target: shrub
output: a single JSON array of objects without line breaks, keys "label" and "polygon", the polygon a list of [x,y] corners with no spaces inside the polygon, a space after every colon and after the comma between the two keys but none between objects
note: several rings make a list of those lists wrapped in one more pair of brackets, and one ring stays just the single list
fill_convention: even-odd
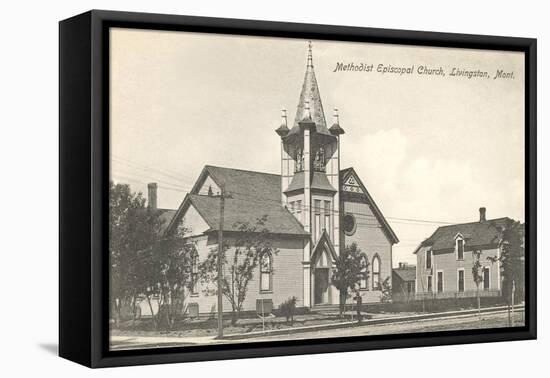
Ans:
[{"label": "shrub", "polygon": [[291,321],[290,322],[292,326],[293,322],[293,318],[295,313],[296,307],[297,298],[294,296],[289,298],[279,306],[279,310],[281,315],[285,317],[287,322]]}]

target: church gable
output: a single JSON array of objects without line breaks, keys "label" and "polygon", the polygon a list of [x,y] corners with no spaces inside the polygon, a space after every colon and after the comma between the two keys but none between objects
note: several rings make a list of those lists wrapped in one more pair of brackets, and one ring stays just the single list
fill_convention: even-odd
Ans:
[{"label": "church gable", "polygon": [[220,189],[211,176],[210,174],[206,175],[200,188],[198,193],[202,194],[203,195],[220,195],[221,190]]},{"label": "church gable", "polygon": [[343,183],[342,190],[345,192],[355,193],[359,193],[363,194],[364,192],[359,183],[359,181],[354,172],[351,172]]},{"label": "church gable", "polygon": [[353,168],[350,167],[341,171],[341,197],[343,202],[366,204],[381,226],[389,240],[393,244],[400,242],[395,233],[376,204],[374,200],[366,188]]},{"label": "church gable", "polygon": [[183,213],[180,221],[178,225],[179,230],[183,231],[185,236],[193,236],[200,235],[207,231],[211,228],[207,222],[192,203],[189,203],[188,207]]}]

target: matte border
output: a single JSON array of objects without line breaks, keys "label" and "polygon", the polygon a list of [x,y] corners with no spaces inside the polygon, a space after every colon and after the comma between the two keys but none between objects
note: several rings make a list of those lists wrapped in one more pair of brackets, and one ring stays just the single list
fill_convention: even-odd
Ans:
[{"label": "matte border", "polygon": [[[90,18],[91,52],[90,66],[91,78],[91,108],[89,137],[91,145],[91,194],[90,203],[91,233],[91,249],[82,252],[82,257],[90,263],[90,325],[84,321],[72,325],[75,334],[90,333],[91,345],[89,359],[80,362],[92,367],[100,367],[228,359],[411,347],[536,339],[536,115],[536,39],[350,27],[168,15],[93,10],[78,17]],[[527,236],[526,247],[526,323],[524,327],[369,336],[265,342],[223,345],[180,347],[118,351],[109,351],[108,307],[106,303],[108,296],[108,199],[109,161],[109,30],[113,27],[293,38],[461,48],[525,52],[525,216]],[[80,203],[88,199],[73,193],[66,203]],[[62,122],[60,116],[60,152],[69,140],[64,140]],[[63,306],[60,299],[60,311],[67,311],[66,320],[73,312],[67,305]],[[61,328],[70,327],[60,322],[60,350],[64,349]],[[68,185],[69,178],[60,175],[60,187]],[[85,96],[77,95],[73,102],[86,102]],[[64,286],[71,283],[60,282],[60,295]],[[59,235],[71,241],[72,235]],[[60,115],[66,104],[60,103]],[[66,157],[61,154],[60,167]],[[60,64],[60,89],[62,89],[61,69]],[[65,54],[60,51],[60,63]],[[60,276],[63,262],[60,256]],[[60,202],[60,214],[64,209]],[[72,359],[66,352],[64,357]],[[74,291],[66,294],[75,295]]]}]

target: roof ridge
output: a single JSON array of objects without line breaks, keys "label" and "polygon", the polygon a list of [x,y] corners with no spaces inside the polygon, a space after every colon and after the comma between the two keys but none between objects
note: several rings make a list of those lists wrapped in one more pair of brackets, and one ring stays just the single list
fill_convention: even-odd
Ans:
[{"label": "roof ridge", "polygon": [[472,221],[468,222],[451,224],[447,225],[440,226],[437,228],[444,228],[458,226],[463,225],[478,224],[482,224],[489,223],[495,221],[507,219],[512,220],[510,217],[499,217],[501,218],[488,219],[482,222],[478,221]]},{"label": "roof ridge", "polygon": [[246,169],[234,168],[218,166],[207,164],[203,167],[208,168],[215,168],[219,169],[232,170],[250,173],[256,173],[260,174],[276,176],[280,176],[280,174],[264,172],[251,170]]}]

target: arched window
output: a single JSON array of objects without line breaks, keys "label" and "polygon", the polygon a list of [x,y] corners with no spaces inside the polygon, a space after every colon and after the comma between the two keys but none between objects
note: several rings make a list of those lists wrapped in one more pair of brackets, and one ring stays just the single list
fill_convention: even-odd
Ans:
[{"label": "arched window", "polygon": [[359,283],[361,291],[362,290],[366,290],[368,289],[367,278],[368,280],[367,274],[368,276],[368,260],[367,255],[363,254],[360,259],[361,268],[360,273],[361,271],[361,277]]},{"label": "arched window", "polygon": [[380,288],[380,265],[381,265],[379,256],[375,255],[372,262],[372,289],[375,290],[379,290]]},{"label": "arched window", "polygon": [[260,291],[265,292],[272,291],[272,256],[268,253],[264,253],[260,259]]},{"label": "arched window", "polygon": [[198,253],[194,252],[191,259],[191,294],[196,295],[198,294]]}]

